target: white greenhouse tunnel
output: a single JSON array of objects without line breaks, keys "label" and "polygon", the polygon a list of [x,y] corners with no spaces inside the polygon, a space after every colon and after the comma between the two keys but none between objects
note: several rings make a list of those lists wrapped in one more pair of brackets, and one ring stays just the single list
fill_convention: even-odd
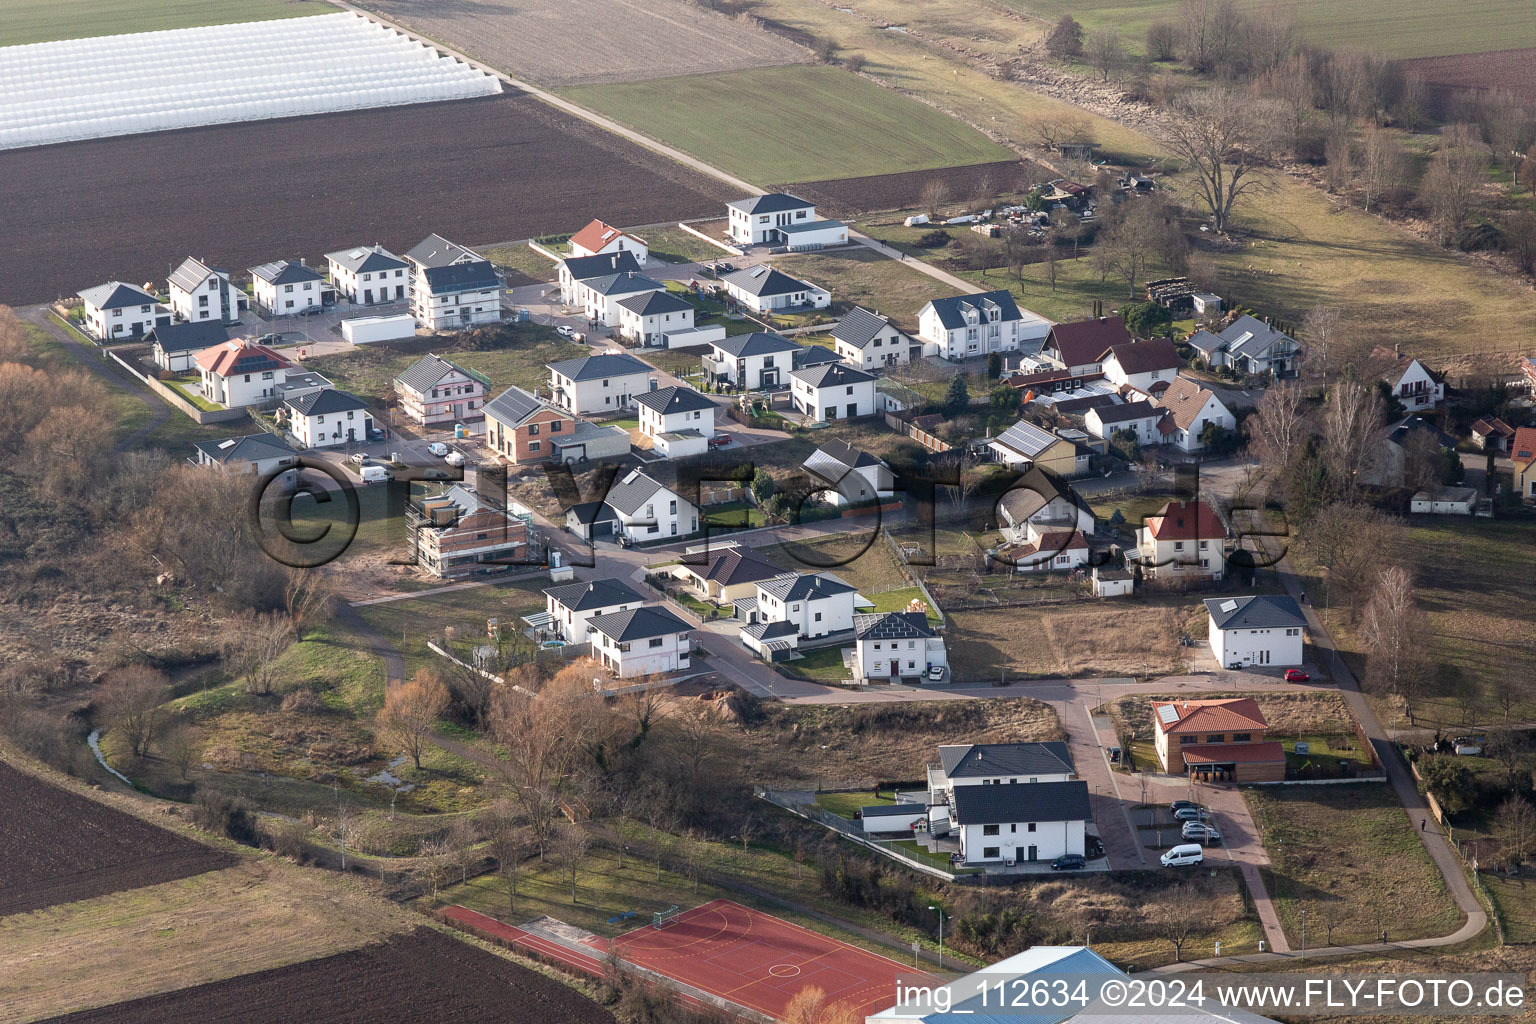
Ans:
[{"label": "white greenhouse tunnel", "polygon": [[502,92],[500,80],[357,14],[337,14],[0,47],[0,150],[214,124],[488,96]]}]

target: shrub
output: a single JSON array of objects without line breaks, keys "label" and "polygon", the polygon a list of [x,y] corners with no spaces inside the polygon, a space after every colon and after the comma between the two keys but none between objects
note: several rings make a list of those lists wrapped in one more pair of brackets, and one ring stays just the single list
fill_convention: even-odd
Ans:
[{"label": "shrub", "polygon": [[944,230],[934,230],[925,233],[914,243],[918,248],[929,249],[936,249],[946,246],[951,240],[950,234]]},{"label": "shrub", "polygon": [[260,837],[252,807],[244,798],[230,795],[218,790],[200,788],[193,806],[192,821],[200,828],[249,846],[260,846]]},{"label": "shrub", "polygon": [[1083,28],[1070,14],[1064,14],[1048,35],[1045,44],[1047,50],[1052,56],[1062,59],[1079,56],[1082,52],[1083,42]]}]

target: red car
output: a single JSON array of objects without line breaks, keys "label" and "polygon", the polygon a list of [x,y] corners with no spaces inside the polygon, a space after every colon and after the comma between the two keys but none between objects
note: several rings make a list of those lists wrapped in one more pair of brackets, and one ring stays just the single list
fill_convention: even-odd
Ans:
[{"label": "red car", "polygon": [[1309,674],[1298,669],[1289,669],[1285,672],[1284,679],[1288,682],[1306,682],[1310,680]]},{"label": "red car", "polygon": [[729,445],[732,439],[729,434],[717,432],[709,438],[708,445],[711,448],[721,448]]}]

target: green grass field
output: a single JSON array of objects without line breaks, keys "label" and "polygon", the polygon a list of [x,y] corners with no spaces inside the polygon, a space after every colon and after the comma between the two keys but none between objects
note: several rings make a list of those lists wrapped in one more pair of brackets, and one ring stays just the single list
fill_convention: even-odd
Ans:
[{"label": "green grass field", "polygon": [[6,0],[0,20],[0,46],[79,38],[296,17],[336,12],[336,8],[321,0]]},{"label": "green grass field", "polygon": [[587,86],[563,90],[562,95],[731,173],[763,185],[863,176],[1007,160],[1013,155],[968,126],[937,111],[834,67],[797,65],[627,84]]},{"label": "green grass field", "polygon": [[[1333,0],[1293,0],[1288,6],[1294,9],[1307,40],[1338,49],[1365,49],[1396,59],[1536,46],[1536,20],[1528,6],[1522,10],[1504,0],[1471,0],[1451,6],[1431,0],[1355,0],[1350,4]],[[1108,27],[1117,28],[1129,45],[1140,51],[1148,25],[1159,19],[1178,23],[1179,0],[1003,0],[1010,8],[1051,21],[1068,12],[1088,28]],[[1263,0],[1238,0],[1239,9],[1256,10],[1263,6]]]}]

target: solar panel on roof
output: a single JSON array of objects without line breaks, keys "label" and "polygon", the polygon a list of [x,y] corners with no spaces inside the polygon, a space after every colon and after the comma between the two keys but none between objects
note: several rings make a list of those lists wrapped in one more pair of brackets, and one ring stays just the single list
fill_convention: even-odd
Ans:
[{"label": "solar panel on roof", "polygon": [[229,439],[220,443],[218,447],[222,450],[232,447],[236,444],[238,439]]},{"label": "solar panel on roof", "polygon": [[1165,705],[1158,708],[1158,713],[1160,721],[1165,725],[1170,725],[1175,723],[1178,719],[1177,710],[1171,705]]},{"label": "solar panel on roof", "polygon": [[759,265],[754,267],[750,276],[756,278],[761,276],[768,272],[769,268],[765,265]]},{"label": "solar panel on roof", "polygon": [[1230,599],[1225,601],[1220,605],[1220,609],[1225,613],[1229,613],[1233,611],[1238,607],[1238,602],[1235,600]]}]

